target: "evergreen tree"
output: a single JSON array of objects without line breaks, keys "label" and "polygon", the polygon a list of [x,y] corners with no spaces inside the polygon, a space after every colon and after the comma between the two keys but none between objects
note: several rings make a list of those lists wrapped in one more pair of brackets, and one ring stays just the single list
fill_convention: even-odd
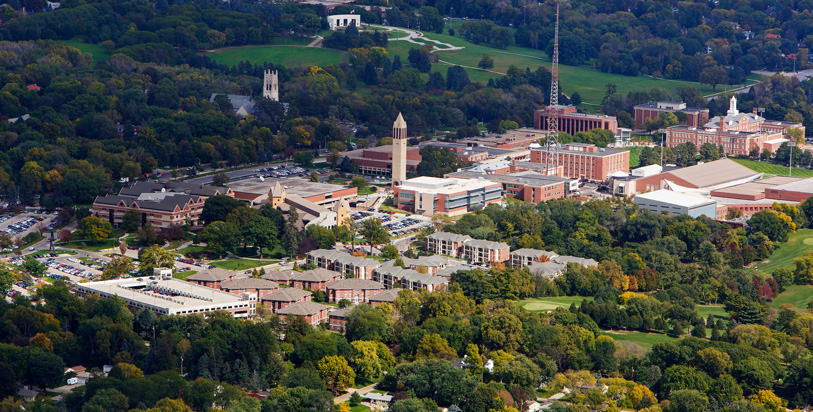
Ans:
[{"label": "evergreen tree", "polygon": [[347,72],[345,83],[346,83],[346,88],[349,90],[356,90],[357,86],[357,80],[356,78],[355,71],[351,69]]},{"label": "evergreen tree", "polygon": [[392,71],[397,71],[402,69],[402,63],[400,57],[400,55],[396,55],[393,61],[392,66]]},{"label": "evergreen tree", "polygon": [[699,338],[705,339],[706,337],[706,329],[702,322],[698,322],[694,327],[691,332],[692,336]]},{"label": "evergreen tree", "polygon": [[385,78],[389,76],[392,72],[393,71],[393,67],[392,63],[389,59],[389,58],[385,57],[382,61],[382,77]]},{"label": "evergreen tree", "polygon": [[298,214],[295,208],[290,208],[288,217],[285,228],[283,240],[283,246],[290,257],[297,256],[299,239],[299,234],[295,226],[298,219]]},{"label": "evergreen tree", "polygon": [[366,84],[371,85],[375,85],[378,83],[377,74],[375,67],[371,62],[367,62],[364,68],[363,80]]}]

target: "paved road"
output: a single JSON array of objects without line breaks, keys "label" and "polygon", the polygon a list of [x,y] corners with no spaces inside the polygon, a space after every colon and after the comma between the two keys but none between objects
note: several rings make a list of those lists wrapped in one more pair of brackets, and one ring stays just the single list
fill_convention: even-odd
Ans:
[{"label": "paved road", "polygon": [[357,389],[352,388],[348,389],[346,394],[339,396],[334,398],[334,403],[338,404],[349,401],[350,397],[354,392],[358,392],[362,396],[374,390],[377,383],[376,383]]}]

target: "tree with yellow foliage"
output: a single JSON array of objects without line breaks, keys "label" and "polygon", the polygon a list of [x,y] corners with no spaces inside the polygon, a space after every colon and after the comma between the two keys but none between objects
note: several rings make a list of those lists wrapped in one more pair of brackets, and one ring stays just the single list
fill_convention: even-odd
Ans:
[{"label": "tree with yellow foliage", "polygon": [[773,391],[769,390],[761,390],[752,396],[751,401],[757,404],[761,405],[770,412],[784,412],[786,409],[786,402],[777,396]]}]

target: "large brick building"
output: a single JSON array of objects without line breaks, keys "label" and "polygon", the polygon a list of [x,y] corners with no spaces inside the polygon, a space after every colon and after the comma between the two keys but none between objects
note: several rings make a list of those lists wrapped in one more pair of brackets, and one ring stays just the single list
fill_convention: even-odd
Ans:
[{"label": "large brick building", "polygon": [[427,236],[427,250],[432,253],[454,257],[462,256],[463,243],[473,239],[469,236],[445,232],[436,232]]},{"label": "large brick building", "polygon": [[740,113],[736,106],[737,102],[736,97],[731,97],[730,106],[725,116],[716,116],[703,125],[696,127],[684,125],[670,127],[665,130],[665,146],[673,148],[680,144],[691,142],[698,148],[706,143],[710,143],[723,150],[723,154],[747,156],[754,149],[775,151],[784,140],[790,129],[799,129],[804,137],[805,127],[799,123],[776,121],[768,121],[755,113]]},{"label": "large brick building", "polygon": [[657,120],[661,113],[680,113],[683,115],[678,118],[685,116],[685,120],[679,123],[691,127],[698,127],[709,121],[709,109],[687,107],[686,103],[680,102],[659,101],[660,102],[637,105],[634,108],[634,116],[636,127],[642,127],[647,120]]},{"label": "large brick building", "polygon": [[201,286],[204,286],[216,289],[220,289],[221,282],[233,280],[237,277],[236,272],[218,268],[212,268],[210,269],[205,269],[194,274],[190,275],[186,279],[187,281]]},{"label": "large brick building", "polygon": [[394,188],[394,203],[398,208],[420,214],[431,216],[437,213],[449,216],[456,216],[468,213],[477,207],[484,207],[492,203],[500,203],[502,196],[502,185],[495,182],[482,180],[445,179],[424,176],[406,180]]},{"label": "large brick building", "polygon": [[283,289],[278,289],[265,295],[261,299],[262,303],[267,306],[275,313],[279,310],[298,302],[305,302],[311,300],[312,292],[294,288],[281,288]]},{"label": "large brick building", "polygon": [[[575,179],[584,178],[595,181],[604,181],[612,174],[616,172],[629,172],[629,161],[630,151],[624,150],[599,148],[592,144],[578,143],[571,143],[563,145],[559,150],[558,164],[563,167],[563,176]],[[545,164],[547,152],[545,148],[531,148],[531,163]]]},{"label": "large brick building", "polygon": [[446,177],[465,179],[487,179],[502,184],[503,197],[509,197],[529,202],[538,203],[568,197],[571,191],[578,188],[578,182],[569,178],[547,176],[534,172],[528,172],[493,174],[486,174],[464,170],[458,172],[447,174]]},{"label": "large brick building", "polygon": [[287,324],[291,316],[303,316],[307,322],[313,326],[316,326],[321,323],[328,321],[329,313],[332,307],[314,302],[306,301],[304,302],[297,302],[277,311],[276,313],[280,318],[281,322]]},{"label": "large brick building", "polygon": [[129,211],[135,211],[139,213],[141,218],[141,225],[149,223],[156,228],[166,228],[188,224],[192,226],[200,226],[199,217],[207,198],[216,195],[222,195],[235,196],[231,189],[206,185],[175,182],[138,181],[131,186],[122,188],[118,195],[97,196],[94,202],[91,213],[99,218],[107,220],[114,226],[119,226],[123,221],[124,214]]},{"label": "large brick building", "polygon": [[230,280],[220,282],[220,289],[227,292],[239,295],[243,293],[253,293],[260,297],[261,297],[280,288],[277,283],[269,280],[259,278],[247,277]]},{"label": "large brick building", "polygon": [[471,240],[463,243],[463,259],[473,262],[490,263],[504,262],[510,259],[509,254],[510,249],[508,245],[504,243],[484,240]]},{"label": "large brick building", "polygon": [[603,129],[611,131],[614,135],[618,135],[618,127],[616,117],[612,116],[578,113],[576,106],[566,105],[560,105],[555,107],[551,106],[544,109],[534,111],[534,127],[537,129],[548,130],[549,119],[556,113],[558,113],[558,130],[573,135],[579,132],[583,132],[595,129]]},{"label": "large brick building", "polygon": [[[349,159],[359,165],[359,172],[363,174],[391,177],[392,173],[393,153],[393,145],[382,146],[350,151],[345,154]],[[406,147],[406,166],[407,172],[414,173],[422,158],[418,147]]]}]

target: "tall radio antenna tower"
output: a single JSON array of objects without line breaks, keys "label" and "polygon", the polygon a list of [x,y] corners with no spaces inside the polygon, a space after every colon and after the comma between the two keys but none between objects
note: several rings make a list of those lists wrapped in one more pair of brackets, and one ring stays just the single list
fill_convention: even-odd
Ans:
[{"label": "tall radio antenna tower", "polygon": [[558,121],[559,103],[558,105],[559,86],[559,81],[558,77],[559,71],[558,65],[559,61],[558,36],[559,30],[559,5],[557,2],[556,7],[556,13],[555,32],[551,74],[552,78],[550,92],[549,107],[553,111],[549,110],[548,127],[545,174],[550,175],[550,168],[553,167],[553,173],[558,173],[559,157]]}]

